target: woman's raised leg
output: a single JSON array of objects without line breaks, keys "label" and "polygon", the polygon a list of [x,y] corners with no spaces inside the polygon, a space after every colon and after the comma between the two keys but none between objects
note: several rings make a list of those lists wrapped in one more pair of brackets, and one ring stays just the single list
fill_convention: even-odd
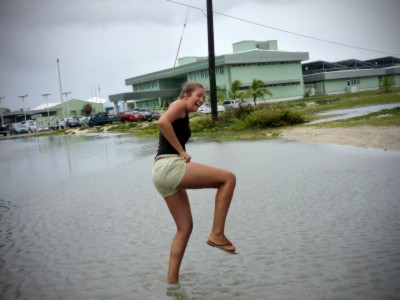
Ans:
[{"label": "woman's raised leg", "polygon": [[179,271],[182,260],[191,232],[192,232],[193,224],[190,205],[186,191],[183,189],[178,192],[172,195],[164,198],[177,226],[177,231],[173,240],[170,251],[169,268],[168,267],[167,283],[175,283],[179,281]]},{"label": "woman's raised leg", "polygon": [[182,181],[180,184],[180,188],[185,189],[216,188],[217,190],[215,201],[215,209],[212,229],[209,237],[209,241],[218,245],[225,245],[223,248],[229,252],[234,252],[236,248],[232,245],[226,245],[231,243],[225,235],[225,224],[227,215],[233,195],[236,183],[236,176],[231,172],[226,170],[192,162],[186,164],[186,170]]}]

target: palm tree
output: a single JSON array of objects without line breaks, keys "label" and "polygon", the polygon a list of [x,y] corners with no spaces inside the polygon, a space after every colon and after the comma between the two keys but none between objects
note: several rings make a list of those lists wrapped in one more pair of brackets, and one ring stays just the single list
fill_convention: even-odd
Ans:
[{"label": "palm tree", "polygon": [[264,84],[263,81],[255,79],[254,78],[248,90],[249,94],[249,95],[253,97],[254,105],[256,105],[256,99],[259,97],[263,98],[265,94],[272,96],[272,94],[267,88],[263,88],[262,85]]},{"label": "palm tree", "polygon": [[217,102],[223,102],[225,100],[226,96],[224,91],[221,87],[217,85],[216,87],[217,97]]},{"label": "palm tree", "polygon": [[235,80],[231,85],[230,90],[228,93],[228,98],[233,100],[238,99],[240,94],[239,89],[240,85],[241,87],[241,82],[239,80]]}]

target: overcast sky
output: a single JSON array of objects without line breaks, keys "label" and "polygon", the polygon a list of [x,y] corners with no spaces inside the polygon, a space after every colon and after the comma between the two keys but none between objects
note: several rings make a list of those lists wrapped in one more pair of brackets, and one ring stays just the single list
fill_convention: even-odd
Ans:
[{"label": "overcast sky", "polygon": [[[48,102],[60,102],[60,93],[57,64],[59,58],[63,92],[71,92],[69,98],[86,99],[96,95],[108,99],[109,95],[132,91],[125,83],[125,79],[173,67],[188,10],[187,6],[164,0],[0,0],[0,88],[1,106],[14,110],[22,108],[23,104],[19,96],[27,94],[24,108],[32,108],[45,102],[42,94],[49,93]],[[214,34],[216,55],[232,53],[232,43],[244,40],[278,40],[278,50],[309,52],[310,61],[320,60],[335,61],[354,58],[362,60],[393,55],[400,58],[400,0],[214,0]],[[200,8],[190,8],[179,56],[207,56],[208,52],[206,8],[206,0],[175,0],[180,3]],[[308,36],[354,47],[346,47],[300,36]],[[370,49],[378,52],[359,49],[355,47]],[[250,22],[240,21],[236,17]]]}]

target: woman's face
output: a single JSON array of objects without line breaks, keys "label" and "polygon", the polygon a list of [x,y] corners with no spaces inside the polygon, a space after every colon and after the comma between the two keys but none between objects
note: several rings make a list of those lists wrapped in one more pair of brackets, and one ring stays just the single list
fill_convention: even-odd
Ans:
[{"label": "woman's face", "polygon": [[205,89],[198,87],[192,93],[186,97],[185,97],[187,101],[187,108],[189,112],[196,112],[198,109],[205,101],[206,92]]}]

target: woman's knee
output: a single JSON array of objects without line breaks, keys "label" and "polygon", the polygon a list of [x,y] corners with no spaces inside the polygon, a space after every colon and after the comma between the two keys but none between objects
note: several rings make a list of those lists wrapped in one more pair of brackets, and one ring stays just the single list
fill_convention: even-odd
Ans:
[{"label": "woman's knee", "polygon": [[177,227],[177,232],[181,234],[189,237],[191,235],[193,228],[193,222],[190,222],[189,224],[182,226],[184,225],[178,226]]},{"label": "woman's knee", "polygon": [[234,187],[235,187],[236,183],[236,175],[233,173],[229,171],[227,171],[227,173],[226,178],[225,176],[227,182]]}]

